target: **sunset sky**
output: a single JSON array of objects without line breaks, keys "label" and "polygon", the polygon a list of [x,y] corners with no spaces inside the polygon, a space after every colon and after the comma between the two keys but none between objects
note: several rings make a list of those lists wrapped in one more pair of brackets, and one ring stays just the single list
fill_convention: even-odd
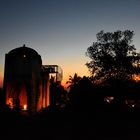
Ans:
[{"label": "sunset sky", "polygon": [[76,73],[81,76],[85,75],[89,75],[88,70],[84,64],[89,60],[85,55],[86,49],[91,45],[93,41],[96,41],[96,33],[102,30],[106,31],[127,30],[125,29],[133,30],[135,34],[134,39],[134,44],[138,51],[140,51],[140,0],[0,0],[0,78],[0,83],[3,78],[4,65],[5,53],[7,53],[11,50],[18,47],[22,46],[23,44],[36,50],[40,54],[42,58],[43,64],[56,64],[60,66],[63,70],[64,75],[63,79],[63,85],[68,79],[69,75],[73,75]]}]

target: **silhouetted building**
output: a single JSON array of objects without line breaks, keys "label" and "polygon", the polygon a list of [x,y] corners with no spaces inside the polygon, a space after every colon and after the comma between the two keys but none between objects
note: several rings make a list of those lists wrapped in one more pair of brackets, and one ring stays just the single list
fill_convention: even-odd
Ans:
[{"label": "silhouetted building", "polygon": [[38,111],[42,108],[44,107],[44,108],[48,106],[50,98],[49,97],[49,74],[51,73],[55,73],[56,75],[56,80],[62,81],[62,69],[61,71],[57,70],[60,68],[56,65],[47,65],[43,66],[42,63],[41,56],[34,50],[23,45],[23,47],[20,47],[12,50],[7,54],[5,56],[5,64],[4,79],[4,83],[3,88],[4,86],[5,100],[6,104],[10,106],[8,107],[14,108],[20,110],[27,110],[30,112],[34,112]]}]

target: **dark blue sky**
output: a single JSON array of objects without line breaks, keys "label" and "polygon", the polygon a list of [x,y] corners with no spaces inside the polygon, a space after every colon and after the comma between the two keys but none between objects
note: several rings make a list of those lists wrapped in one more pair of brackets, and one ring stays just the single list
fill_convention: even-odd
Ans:
[{"label": "dark blue sky", "polygon": [[93,41],[96,41],[96,33],[101,30],[108,31],[125,30],[127,29],[135,31],[134,44],[139,51],[140,49],[140,20],[139,16],[140,10],[140,0],[0,0],[0,64],[1,76],[3,73],[4,57],[5,53],[7,53],[12,49],[22,46],[24,44],[36,50],[42,57],[44,64],[58,64],[63,68],[64,72],[64,79],[68,79],[68,75],[72,75],[76,72],[80,75],[87,75],[87,69],[85,65],[88,59],[85,56],[86,49],[91,45]]}]

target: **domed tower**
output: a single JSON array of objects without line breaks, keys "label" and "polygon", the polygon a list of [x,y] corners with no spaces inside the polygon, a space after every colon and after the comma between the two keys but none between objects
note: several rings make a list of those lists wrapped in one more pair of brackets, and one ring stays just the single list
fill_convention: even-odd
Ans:
[{"label": "domed tower", "polygon": [[41,77],[41,73],[42,63],[41,56],[34,50],[23,45],[23,47],[20,47],[12,50],[7,54],[5,56],[5,62],[4,81],[4,86],[5,98],[6,104],[10,106],[11,108],[20,109],[26,109],[30,112],[34,112],[38,110],[38,105],[41,92],[40,87]]}]

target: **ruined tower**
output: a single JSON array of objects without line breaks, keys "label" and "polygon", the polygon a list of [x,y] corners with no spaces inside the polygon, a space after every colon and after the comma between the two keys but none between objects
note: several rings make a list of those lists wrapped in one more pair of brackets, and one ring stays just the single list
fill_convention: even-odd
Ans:
[{"label": "ruined tower", "polygon": [[4,80],[4,84],[5,98],[6,104],[10,106],[11,108],[22,109],[27,109],[27,107],[29,111],[32,112],[36,111],[38,107],[38,103],[41,92],[40,94],[41,71],[42,63],[41,56],[34,50],[23,45],[23,47],[20,47],[12,50],[7,54],[5,56],[5,63]]},{"label": "ruined tower", "polygon": [[45,108],[49,106],[50,100],[49,90],[51,89],[49,88],[50,82],[50,74],[55,74],[56,80],[56,82],[62,80],[62,71],[60,67],[56,65],[42,65],[42,60],[40,55],[34,50],[23,45],[23,47],[20,47],[12,50],[8,53],[5,56],[5,62],[4,79],[4,83],[3,88],[4,86],[5,103],[11,108],[18,110],[26,110],[30,113],[39,111],[40,109]]}]

